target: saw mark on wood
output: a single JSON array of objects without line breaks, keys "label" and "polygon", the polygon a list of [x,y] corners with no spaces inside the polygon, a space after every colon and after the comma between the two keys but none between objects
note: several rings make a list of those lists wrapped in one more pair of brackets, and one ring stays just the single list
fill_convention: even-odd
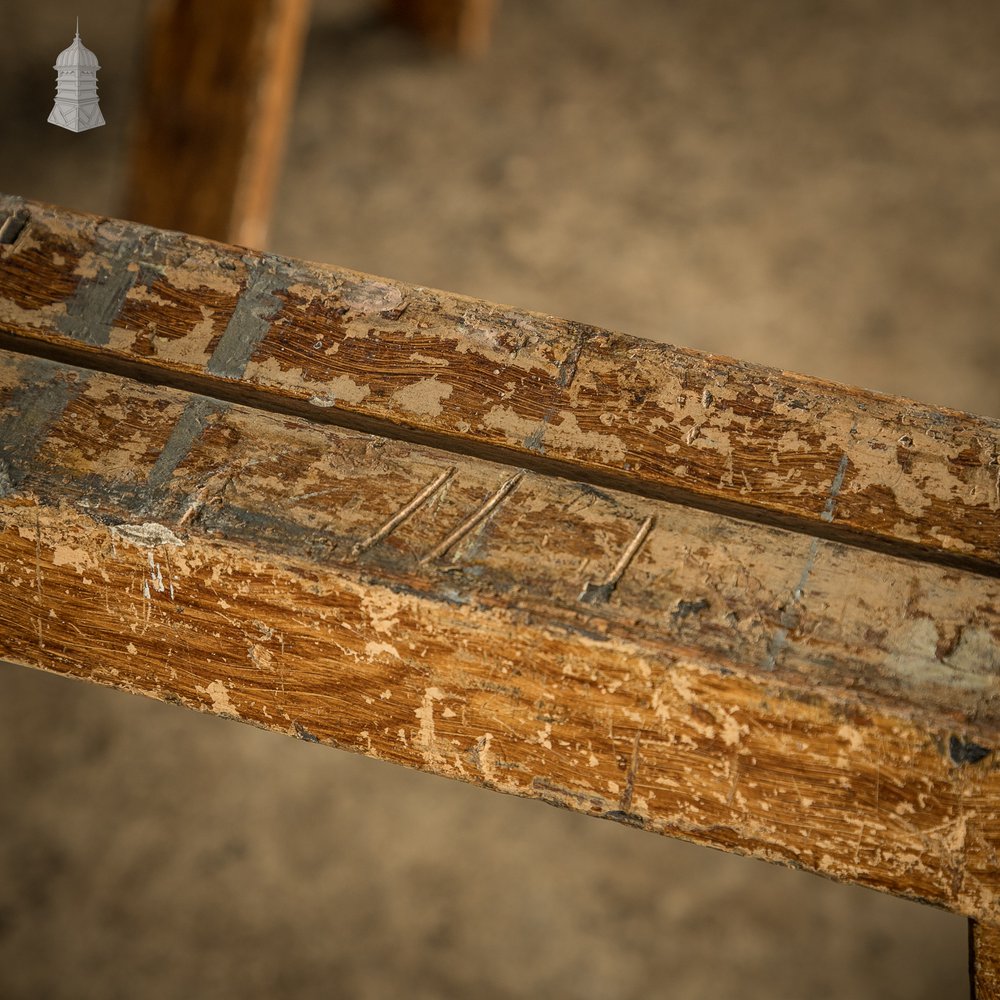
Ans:
[{"label": "saw mark on wood", "polygon": [[590,604],[599,604],[606,603],[646,539],[655,523],[655,516],[649,516],[644,521],[631,541],[624,551],[608,577],[601,583],[587,582],[579,597],[582,602]]},{"label": "saw mark on wood", "polygon": [[371,535],[357,544],[352,551],[352,555],[357,557],[386,538],[413,515],[424,504],[453,476],[456,470],[453,465],[438,476],[422,490],[418,494]]},{"label": "saw mark on wood", "polygon": [[503,483],[487,500],[440,543],[421,559],[422,564],[430,563],[442,557],[494,511],[518,485],[523,477],[524,473],[518,473]]},{"label": "saw mark on wood", "polygon": [[16,243],[31,218],[27,209],[22,208],[6,216],[0,223],[0,245],[12,245]]}]

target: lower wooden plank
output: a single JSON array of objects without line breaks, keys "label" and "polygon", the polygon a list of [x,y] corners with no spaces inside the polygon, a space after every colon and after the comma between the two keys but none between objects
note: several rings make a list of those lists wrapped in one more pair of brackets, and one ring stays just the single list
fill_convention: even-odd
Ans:
[{"label": "lower wooden plank", "polygon": [[157,0],[149,20],[143,85],[137,110],[126,215],[140,222],[251,246],[264,245],[308,23],[310,0]]},{"label": "lower wooden plank", "polygon": [[171,701],[314,741],[914,898],[987,920],[997,915],[1000,778],[997,756],[1000,649],[1000,583],[968,572],[907,561],[658,501],[598,489],[479,460],[26,357],[0,354],[0,658]]},{"label": "lower wooden plank", "polygon": [[1000,925],[983,923],[973,920],[970,924],[970,973],[973,1000],[1000,1000]]}]

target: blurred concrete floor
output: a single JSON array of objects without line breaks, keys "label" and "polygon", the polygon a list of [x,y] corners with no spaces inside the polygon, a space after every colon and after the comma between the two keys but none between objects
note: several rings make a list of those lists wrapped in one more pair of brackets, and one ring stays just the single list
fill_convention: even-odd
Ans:
[{"label": "blurred concrete floor", "polygon": [[[272,249],[555,313],[638,334],[1000,416],[1000,12],[994,2],[698,2],[694,0],[504,0],[493,53],[476,65],[433,56],[371,15],[366,0],[318,1],[274,225]],[[0,997],[775,997],[961,997],[965,995],[965,921],[924,907],[619,827],[31,671],[0,667]],[[145,4],[119,0],[48,0],[0,7],[0,189],[96,212],[118,212]],[[70,41],[77,12],[84,41],[99,54],[105,128],[76,136],[45,124],[54,88],[53,56]]]}]

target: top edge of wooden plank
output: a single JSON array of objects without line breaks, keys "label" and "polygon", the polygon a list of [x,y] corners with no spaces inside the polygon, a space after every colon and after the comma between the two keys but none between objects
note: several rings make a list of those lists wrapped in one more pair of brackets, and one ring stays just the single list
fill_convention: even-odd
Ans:
[{"label": "top edge of wooden plank", "polygon": [[996,575],[1000,566],[1000,421],[666,344],[328,265],[310,263],[0,195],[0,213],[27,212],[27,221],[14,242],[0,246],[0,331],[41,353],[68,350],[95,367],[132,364],[148,379],[180,384],[194,378],[196,391],[241,397],[264,408],[290,409],[316,419],[422,439],[449,450],[479,454],[656,498],[672,499],[856,544]]}]

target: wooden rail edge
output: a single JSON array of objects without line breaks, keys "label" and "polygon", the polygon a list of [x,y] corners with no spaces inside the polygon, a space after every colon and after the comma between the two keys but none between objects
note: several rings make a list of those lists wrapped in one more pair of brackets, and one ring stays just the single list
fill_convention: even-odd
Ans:
[{"label": "wooden rail edge", "polygon": [[0,247],[0,334],[6,347],[321,421],[442,447],[653,498],[660,498],[923,561],[934,561],[993,576],[1000,573],[1000,422],[697,352],[635,339],[576,323],[331,267],[316,265],[1,196],[0,212],[22,220],[15,237]]}]

